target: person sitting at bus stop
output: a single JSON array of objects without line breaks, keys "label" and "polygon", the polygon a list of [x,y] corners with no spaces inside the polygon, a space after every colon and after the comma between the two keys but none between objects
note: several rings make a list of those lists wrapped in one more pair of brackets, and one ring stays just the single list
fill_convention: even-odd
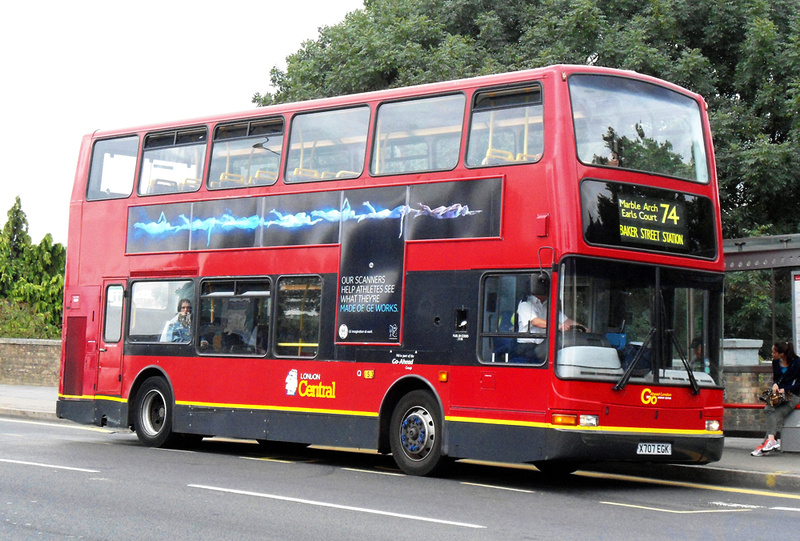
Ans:
[{"label": "person sitting at bus stop", "polygon": [[191,341],[191,301],[185,298],[180,300],[179,305],[179,310],[176,316],[167,321],[162,332],[160,340],[162,342],[187,343]]},{"label": "person sitting at bus stop", "polygon": [[800,358],[795,354],[792,343],[780,341],[774,344],[772,350],[773,384],[771,389],[773,394],[778,393],[786,399],[774,406],[768,400],[764,410],[766,425],[766,440],[752,452],[751,456],[763,456],[773,450],[780,450],[780,444],[776,439],[776,435],[786,419],[800,402]]}]

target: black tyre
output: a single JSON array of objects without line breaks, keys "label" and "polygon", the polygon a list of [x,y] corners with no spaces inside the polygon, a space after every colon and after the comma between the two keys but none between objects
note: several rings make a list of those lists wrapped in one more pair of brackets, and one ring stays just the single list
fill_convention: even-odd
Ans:
[{"label": "black tyre", "polygon": [[443,423],[438,404],[429,392],[418,390],[405,395],[396,406],[393,412],[390,425],[390,445],[393,457],[399,468],[407,474],[422,476],[433,474],[440,470],[444,463],[442,455],[442,443]]},{"label": "black tyre", "polygon": [[160,377],[150,377],[142,384],[136,397],[134,413],[134,428],[138,438],[143,444],[153,447],[161,447],[169,445],[176,439],[172,431],[173,399],[171,389],[164,379]]}]

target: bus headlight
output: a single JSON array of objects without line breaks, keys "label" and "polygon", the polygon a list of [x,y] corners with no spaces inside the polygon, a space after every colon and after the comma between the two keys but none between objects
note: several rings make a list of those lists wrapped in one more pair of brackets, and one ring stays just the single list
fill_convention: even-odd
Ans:
[{"label": "bus headlight", "polygon": [[712,420],[708,419],[710,420],[706,420],[705,425],[706,431],[719,431],[721,427],[721,424],[719,420]]},{"label": "bus headlight", "polygon": [[580,415],[579,422],[579,426],[590,427],[595,427],[599,426],[599,416],[595,415]]}]

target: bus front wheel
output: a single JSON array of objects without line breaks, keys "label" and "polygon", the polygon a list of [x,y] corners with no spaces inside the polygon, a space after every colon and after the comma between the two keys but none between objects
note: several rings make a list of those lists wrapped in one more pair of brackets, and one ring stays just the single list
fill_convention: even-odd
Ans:
[{"label": "bus front wheel", "polygon": [[134,428],[138,438],[143,444],[152,447],[160,447],[168,445],[172,440],[173,436],[172,429],[172,415],[173,403],[171,390],[165,380],[159,377],[151,377],[144,381],[137,394],[135,408]]},{"label": "bus front wheel", "polygon": [[418,390],[405,395],[396,406],[393,412],[390,425],[390,444],[393,457],[400,469],[407,474],[423,476],[435,473],[442,465],[442,420],[437,403],[429,392]]}]

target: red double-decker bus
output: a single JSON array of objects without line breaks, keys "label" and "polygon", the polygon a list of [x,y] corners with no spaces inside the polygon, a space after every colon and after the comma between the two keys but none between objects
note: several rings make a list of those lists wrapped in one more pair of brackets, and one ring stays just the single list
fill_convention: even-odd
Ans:
[{"label": "red double-decker bus", "polygon": [[375,449],[391,454],[404,473],[423,475],[433,472],[450,457],[531,463],[542,469],[572,470],[582,463],[603,460],[702,463],[719,460],[723,446],[720,360],[723,264],[717,181],[705,101],[701,97],[669,83],[635,73],[594,67],[558,65],[541,69],[262,108],[244,113],[91,134],[83,140],[71,203],[58,416],[83,423],[133,428],[144,445],[163,446],[214,436]]}]

